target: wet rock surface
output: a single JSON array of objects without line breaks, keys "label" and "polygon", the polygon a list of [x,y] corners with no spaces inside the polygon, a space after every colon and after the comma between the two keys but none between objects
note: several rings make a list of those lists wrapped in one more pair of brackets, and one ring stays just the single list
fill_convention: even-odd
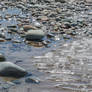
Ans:
[{"label": "wet rock surface", "polygon": [[1,62],[0,65],[0,76],[3,77],[7,77],[18,78],[25,77],[23,76],[27,75],[27,71],[24,69],[18,66],[17,65],[10,62]]},{"label": "wet rock surface", "polygon": [[[4,1],[0,2],[0,53],[2,53],[6,59],[6,64],[8,60],[9,61],[16,64],[24,69],[28,72],[35,76],[36,76],[36,78],[29,76],[24,77],[26,78],[21,78],[21,79],[6,83],[1,78],[0,85],[0,91],[4,92],[11,92],[18,91],[23,92],[21,91],[28,92],[91,92],[92,90],[92,82],[91,84],[92,78],[92,74],[91,76],[92,68],[92,62],[91,64],[92,58],[92,25],[92,5],[89,0],[56,0],[32,0],[28,2],[18,1],[19,2],[10,1]],[[26,34],[30,29],[30,33],[31,32],[29,37],[31,36],[30,40],[26,39],[27,35]],[[36,31],[40,29],[40,32]],[[42,38],[39,38],[39,34],[40,36]],[[38,39],[43,39],[39,41]],[[40,83],[39,81],[38,79],[40,79]]]}]

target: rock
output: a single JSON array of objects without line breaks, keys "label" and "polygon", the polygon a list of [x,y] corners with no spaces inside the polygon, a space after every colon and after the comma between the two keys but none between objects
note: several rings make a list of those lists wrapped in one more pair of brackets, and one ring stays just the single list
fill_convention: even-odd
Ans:
[{"label": "rock", "polygon": [[19,40],[12,40],[13,43],[21,43],[21,41]]},{"label": "rock", "polygon": [[3,90],[4,89],[8,89],[13,86],[15,86],[15,84],[11,82],[7,82],[3,84],[2,85]]},{"label": "rock", "polygon": [[6,40],[4,38],[0,38],[0,42],[5,42]]},{"label": "rock", "polygon": [[2,32],[2,34],[0,34],[0,38],[5,38],[5,36]]},{"label": "rock", "polygon": [[32,83],[39,84],[40,83],[40,79],[39,79],[35,77],[30,76],[32,77],[27,77],[25,80],[26,83]]},{"label": "rock", "polygon": [[84,0],[88,3],[92,3],[92,0]]},{"label": "rock", "polygon": [[67,22],[64,23],[64,25],[63,23],[61,27],[65,29],[67,29],[71,28],[71,24]]},{"label": "rock", "polygon": [[71,36],[66,34],[63,34],[63,38],[66,39],[71,39]]},{"label": "rock", "polygon": [[21,84],[21,81],[19,80],[13,80],[12,82],[15,84]]},{"label": "rock", "polygon": [[40,28],[41,28],[41,24],[39,22],[35,22],[33,23],[35,27]]},{"label": "rock", "polygon": [[34,17],[32,20],[33,25],[38,28],[41,28],[41,24],[37,21],[36,20]]},{"label": "rock", "polygon": [[26,43],[32,46],[37,47],[43,47],[44,45],[42,43],[42,42],[35,41],[37,42],[31,41],[26,41]]},{"label": "rock", "polygon": [[44,21],[48,21],[48,17],[46,16],[40,16],[39,15],[38,20]]},{"label": "rock", "polygon": [[0,61],[5,61],[6,60],[4,55],[0,53]]},{"label": "rock", "polygon": [[28,33],[27,31],[25,36],[26,40],[42,40],[42,39],[45,35],[45,33],[41,30],[28,30]]},{"label": "rock", "polygon": [[19,78],[24,77],[27,73],[27,71],[19,66],[17,66],[17,65],[10,62],[1,62],[0,65],[0,76],[2,77],[6,77]]},{"label": "rock", "polygon": [[25,32],[26,31],[31,29],[36,30],[36,27],[35,27],[31,25],[25,25],[23,27]]},{"label": "rock", "polygon": [[63,0],[55,0],[55,2],[65,3],[67,1]]},{"label": "rock", "polygon": [[14,32],[15,32],[19,31],[17,30],[17,26],[15,25],[10,25],[12,26],[7,26],[8,29]]}]

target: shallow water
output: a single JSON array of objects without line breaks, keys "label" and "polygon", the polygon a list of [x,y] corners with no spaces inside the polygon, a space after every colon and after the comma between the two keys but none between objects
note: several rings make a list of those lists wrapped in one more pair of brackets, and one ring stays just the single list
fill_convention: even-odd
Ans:
[{"label": "shallow water", "polygon": [[[58,49],[51,51],[43,55],[35,56],[31,57],[26,54],[27,55],[20,54],[23,55],[23,58],[21,56],[22,60],[25,57],[24,62],[19,62],[18,65],[19,65],[30,71],[41,80],[41,83],[39,84],[27,84],[24,82],[19,86],[11,87],[9,90],[9,92],[17,92],[21,91],[26,92],[61,92],[91,92],[92,90],[92,70],[92,56],[91,58],[92,52],[92,43],[91,38],[81,38],[83,39],[73,41],[73,42],[68,43],[64,43],[64,44],[59,46]],[[39,69],[39,73],[38,71]]]}]

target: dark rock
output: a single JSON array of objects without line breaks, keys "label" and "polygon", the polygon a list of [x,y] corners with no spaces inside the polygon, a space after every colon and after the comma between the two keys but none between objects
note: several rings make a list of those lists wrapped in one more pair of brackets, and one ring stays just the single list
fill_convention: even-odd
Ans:
[{"label": "dark rock", "polygon": [[26,40],[42,40],[42,39],[45,35],[45,33],[41,30],[28,30],[28,33],[27,31],[25,36]]},{"label": "dark rock", "polygon": [[17,66],[17,65],[10,62],[1,62],[0,65],[0,76],[4,77],[8,77],[19,78],[24,77],[27,73],[27,71],[19,66]]}]

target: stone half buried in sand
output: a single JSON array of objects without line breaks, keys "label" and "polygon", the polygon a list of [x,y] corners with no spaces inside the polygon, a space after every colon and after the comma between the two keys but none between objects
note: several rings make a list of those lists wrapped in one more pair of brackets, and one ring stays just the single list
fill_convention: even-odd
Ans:
[{"label": "stone half buried in sand", "polygon": [[10,62],[0,62],[0,76],[2,77],[6,77],[19,78],[23,77],[27,75],[27,71],[19,66]]},{"label": "stone half buried in sand", "polygon": [[29,31],[25,33],[26,35],[25,36],[26,40],[34,41],[38,41],[43,39],[45,35],[45,33],[41,30],[27,30]]}]

